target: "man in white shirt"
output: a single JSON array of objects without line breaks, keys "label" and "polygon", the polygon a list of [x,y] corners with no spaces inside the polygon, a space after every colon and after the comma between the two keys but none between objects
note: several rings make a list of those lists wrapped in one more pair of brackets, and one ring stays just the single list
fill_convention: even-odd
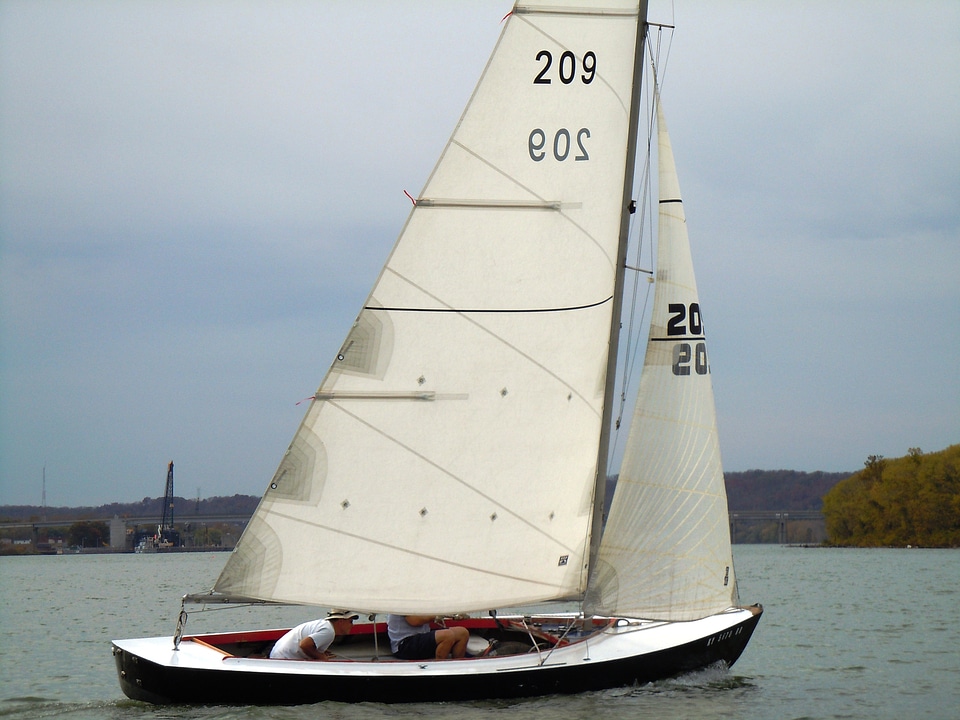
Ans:
[{"label": "man in white shirt", "polygon": [[334,655],[326,650],[337,636],[350,634],[353,621],[360,616],[345,610],[331,610],[325,618],[306,622],[291,629],[276,642],[269,655],[270,659],[321,660],[332,660]]}]

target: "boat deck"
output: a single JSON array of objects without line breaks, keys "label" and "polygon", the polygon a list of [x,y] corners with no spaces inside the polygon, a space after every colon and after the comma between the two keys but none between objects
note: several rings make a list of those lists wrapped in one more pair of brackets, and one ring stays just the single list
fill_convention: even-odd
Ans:
[{"label": "boat deck", "polygon": [[[582,619],[572,616],[514,617],[508,618],[469,618],[461,620],[447,620],[441,625],[433,624],[432,628],[463,626],[470,631],[469,654],[477,656],[522,654],[552,647],[565,645],[590,635],[606,627],[609,621],[598,619],[584,623]],[[382,622],[354,623],[350,635],[337,637],[329,649],[331,653],[345,660],[386,662],[397,661],[391,653],[386,623]],[[182,641],[202,644],[228,657],[252,658],[268,658],[272,646],[288,629],[273,629],[268,630],[195,635],[185,635]]]}]

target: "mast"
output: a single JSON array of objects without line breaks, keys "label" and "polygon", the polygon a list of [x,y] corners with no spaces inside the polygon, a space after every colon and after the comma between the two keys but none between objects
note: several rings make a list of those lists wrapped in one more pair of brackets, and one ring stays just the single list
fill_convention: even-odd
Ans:
[{"label": "mast", "polygon": [[640,100],[643,70],[643,60],[647,27],[647,10],[648,0],[639,0],[637,38],[635,49],[634,66],[635,79],[631,96],[629,129],[624,178],[618,250],[604,395],[604,402],[594,494],[593,516],[591,526],[589,561],[589,573],[593,576],[595,561],[598,555],[602,532],[609,450],[618,358],[618,351],[630,218],[635,209],[632,198],[639,126]]}]

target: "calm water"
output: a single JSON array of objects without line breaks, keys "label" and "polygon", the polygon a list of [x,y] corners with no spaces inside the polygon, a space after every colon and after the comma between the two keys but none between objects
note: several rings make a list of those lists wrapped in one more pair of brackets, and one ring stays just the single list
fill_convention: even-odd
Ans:
[{"label": "calm water", "polygon": [[[113,638],[172,634],[181,594],[210,586],[226,557],[222,554],[80,556],[0,558],[0,717],[78,720],[109,718],[290,719],[380,720],[386,718],[437,718],[519,720],[602,718],[658,719],[767,718],[960,718],[960,550],[835,550],[736,545],[735,552],[743,602],[762,601],[767,612],[740,662],[729,672],[715,670],[638,688],[511,702],[402,706],[325,704],[290,708],[155,707],[126,700],[119,690],[108,643]],[[188,632],[288,625],[311,616],[301,608],[260,609],[228,610],[190,616]]]}]

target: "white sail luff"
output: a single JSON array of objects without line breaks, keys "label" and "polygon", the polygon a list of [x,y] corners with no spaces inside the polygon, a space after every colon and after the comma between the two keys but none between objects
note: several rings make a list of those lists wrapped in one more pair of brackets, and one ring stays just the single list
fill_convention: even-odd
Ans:
[{"label": "white sail luff", "polygon": [[722,611],[734,604],[735,588],[726,501],[706,343],[682,204],[670,140],[658,100],[659,219],[655,300],[646,355],[637,401],[614,498],[601,547],[596,586],[591,588],[592,611],[669,620],[692,620]]}]

